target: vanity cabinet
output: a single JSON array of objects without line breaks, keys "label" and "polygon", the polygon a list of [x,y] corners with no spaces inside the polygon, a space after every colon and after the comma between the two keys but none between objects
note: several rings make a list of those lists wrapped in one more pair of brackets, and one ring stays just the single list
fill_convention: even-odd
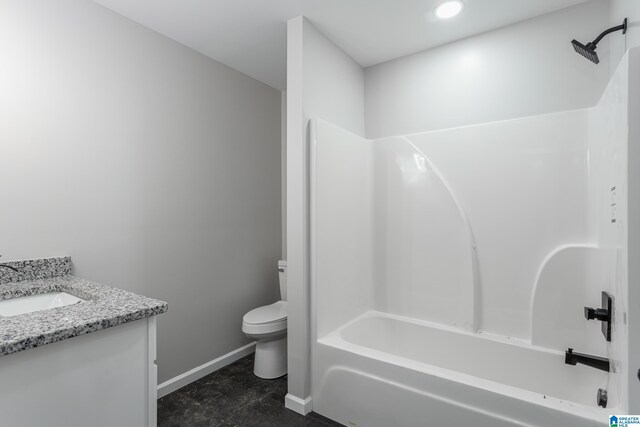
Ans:
[{"label": "vanity cabinet", "polygon": [[157,374],[156,359],[156,316],[131,322],[0,357],[0,425],[10,427],[156,427]]}]

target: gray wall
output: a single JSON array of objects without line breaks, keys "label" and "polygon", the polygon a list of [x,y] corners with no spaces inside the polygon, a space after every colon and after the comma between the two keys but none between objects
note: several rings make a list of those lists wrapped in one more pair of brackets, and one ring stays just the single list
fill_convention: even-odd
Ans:
[{"label": "gray wall", "polygon": [[608,0],[594,0],[585,3],[422,52],[366,68],[366,115],[367,137],[374,138],[475,124],[593,106],[600,97],[609,79],[609,45],[605,42],[597,47],[601,62],[598,67],[575,53],[570,43],[573,37],[583,42],[590,41],[608,26],[609,4]]},{"label": "gray wall", "polygon": [[278,299],[276,262],[281,252],[281,207],[280,92],[86,0],[1,0],[0,7],[0,180],[2,192],[0,215],[0,252],[10,259],[71,255],[78,276],[168,301],[170,311],[159,318],[158,352],[159,378],[162,382],[248,343],[240,328],[244,312]]}]

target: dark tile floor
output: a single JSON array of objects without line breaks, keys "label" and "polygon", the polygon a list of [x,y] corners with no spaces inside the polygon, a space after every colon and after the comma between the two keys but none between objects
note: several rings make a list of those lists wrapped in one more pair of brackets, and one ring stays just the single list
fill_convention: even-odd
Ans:
[{"label": "dark tile floor", "polygon": [[314,413],[302,416],[284,407],[284,400],[287,390],[287,376],[274,380],[263,380],[253,375],[253,355],[250,355],[158,400],[158,427],[211,427],[215,426],[226,427],[234,426],[239,427],[328,427],[341,425]]}]

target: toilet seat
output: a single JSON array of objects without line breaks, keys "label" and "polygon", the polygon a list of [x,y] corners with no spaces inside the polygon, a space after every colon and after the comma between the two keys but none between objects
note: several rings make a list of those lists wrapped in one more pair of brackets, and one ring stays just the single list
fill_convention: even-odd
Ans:
[{"label": "toilet seat", "polygon": [[287,329],[287,320],[286,301],[279,301],[272,304],[254,309],[244,315],[242,328],[243,332],[250,334],[268,334],[281,331]]}]

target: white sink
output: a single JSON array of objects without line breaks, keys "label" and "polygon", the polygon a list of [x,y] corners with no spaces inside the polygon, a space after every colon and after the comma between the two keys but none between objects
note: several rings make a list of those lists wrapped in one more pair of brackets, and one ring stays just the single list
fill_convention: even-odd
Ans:
[{"label": "white sink", "polygon": [[85,300],[64,292],[52,292],[50,293],[14,298],[0,301],[0,315],[5,317],[51,309],[75,304]]}]

